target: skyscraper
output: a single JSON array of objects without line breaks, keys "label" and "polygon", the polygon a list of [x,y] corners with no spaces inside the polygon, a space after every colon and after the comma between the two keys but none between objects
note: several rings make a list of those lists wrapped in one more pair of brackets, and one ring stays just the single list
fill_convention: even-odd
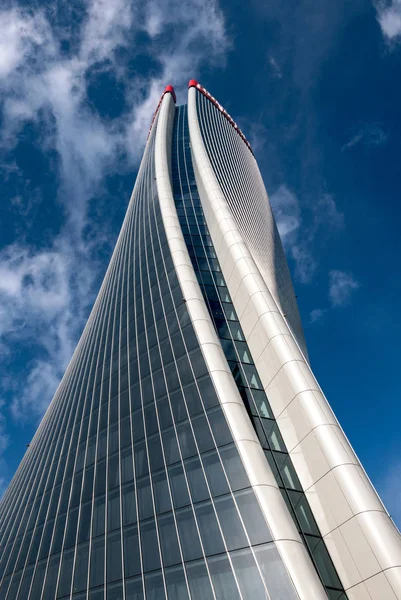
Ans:
[{"label": "skyscraper", "polygon": [[92,312],[63,379],[1,503],[0,508],[0,599],[171,600],[319,600],[401,600],[401,538],[362,468],[311,371],[303,331],[288,267],[260,173],[248,141],[221,105],[196,80],[189,81],[188,104],[176,107],[174,89],[168,85],[156,109],[140,169],[117,244]]}]

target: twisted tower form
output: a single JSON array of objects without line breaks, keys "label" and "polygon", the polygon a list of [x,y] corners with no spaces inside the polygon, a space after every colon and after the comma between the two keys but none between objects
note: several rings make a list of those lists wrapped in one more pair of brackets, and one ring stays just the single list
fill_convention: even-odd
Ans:
[{"label": "twisted tower form", "polygon": [[155,113],[141,165],[118,241],[92,312],[63,379],[0,505],[0,600],[328,600],[401,600],[401,542],[399,533],[382,504],[339,425],[310,368],[303,331],[286,260],[260,172],[247,139],[221,105],[197,81],[190,80],[187,105],[176,106],[173,87],[167,86]]}]

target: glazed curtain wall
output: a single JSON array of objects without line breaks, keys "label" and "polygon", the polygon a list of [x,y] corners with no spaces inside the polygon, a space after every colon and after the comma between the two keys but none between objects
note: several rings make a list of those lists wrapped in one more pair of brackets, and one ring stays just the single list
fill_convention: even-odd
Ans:
[{"label": "glazed curtain wall", "polygon": [[196,92],[197,113],[202,136],[209,159],[233,216],[269,289],[286,318],[306,358],[307,350],[301,321],[289,270],[278,231],[269,203],[264,184],[254,157],[235,129],[217,108],[202,93]]},{"label": "glazed curtain wall", "polygon": [[190,256],[203,294],[232,373],[272,470],[291,514],[301,535],[330,598],[334,600],[346,598],[296,473],[275,420],[256,369],[233,305],[211,240],[198,193],[192,164],[186,105],[177,108],[173,137],[173,189],[177,212]]},{"label": "glazed curtain wall", "polygon": [[[150,137],[123,228],[99,297],[68,371],[0,506],[0,548],[1,572],[0,597],[5,600],[74,599],[84,600],[197,599],[274,598],[275,587],[286,575],[232,439],[196,339],[171,260],[157,199],[154,164],[156,121]],[[291,583],[285,580],[280,593],[285,600],[297,597]]]}]

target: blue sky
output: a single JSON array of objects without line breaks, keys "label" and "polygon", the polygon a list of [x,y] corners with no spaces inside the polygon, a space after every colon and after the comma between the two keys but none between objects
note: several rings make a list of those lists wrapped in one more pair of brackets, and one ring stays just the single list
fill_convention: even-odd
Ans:
[{"label": "blue sky", "polygon": [[286,1],[181,0],[90,0],[71,4],[59,1],[3,3],[0,12],[0,348],[0,493],[5,490],[55,390],[72,353],[96,295],[123,218],[154,109],[166,84],[174,84],[179,102],[185,102],[188,79],[197,78],[235,118],[253,145],[281,230],[296,289],[313,369],[349,438],[396,521],[401,524],[400,350],[401,242],[400,230],[401,68],[401,0]]}]

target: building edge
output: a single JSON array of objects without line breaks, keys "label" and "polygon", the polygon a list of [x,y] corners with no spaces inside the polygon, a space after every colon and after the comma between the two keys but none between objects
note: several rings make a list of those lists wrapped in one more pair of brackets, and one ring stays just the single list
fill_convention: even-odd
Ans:
[{"label": "building edge", "polygon": [[211,164],[201,135],[196,104],[197,87],[193,85],[188,89],[188,114],[192,156],[196,179],[206,219],[218,258],[253,357],[282,434],[334,564],[350,600],[369,598],[373,600],[401,599],[401,537],[354,453],[317,381],[270,292],[232,215]]}]

